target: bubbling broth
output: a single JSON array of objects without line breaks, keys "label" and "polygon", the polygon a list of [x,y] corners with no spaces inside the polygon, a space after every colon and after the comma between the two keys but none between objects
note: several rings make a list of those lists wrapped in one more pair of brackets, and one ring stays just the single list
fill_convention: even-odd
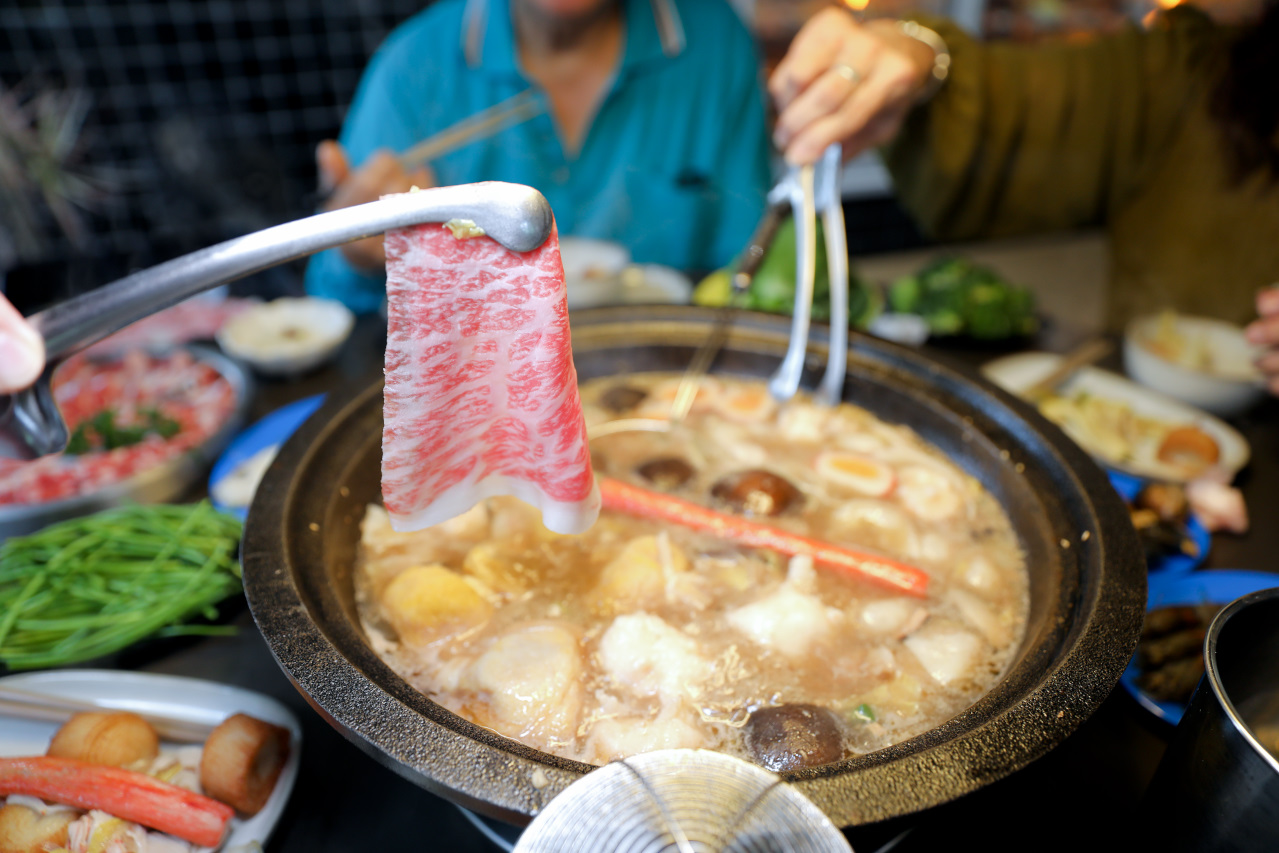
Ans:
[{"label": "bubbling broth", "polygon": [[[1005,512],[981,485],[907,428],[889,424],[850,404],[827,408],[802,397],[777,406],[759,381],[706,378],[684,423],[669,432],[626,432],[600,437],[591,444],[597,473],[831,543],[917,565],[930,577],[927,598],[908,596],[813,564],[812,559],[742,547],[704,531],[606,511],[586,534],[565,537],[545,530],[536,511],[512,498],[491,498],[456,519],[416,533],[392,532],[383,509],[371,505],[363,521],[356,594],[364,629],[376,651],[407,681],[458,715],[545,752],[594,764],[653,749],[700,746],[736,754],[778,771],[813,766],[880,749],[937,726],[985,695],[1008,667],[1024,632],[1029,599],[1025,559]],[[655,374],[593,380],[580,388],[588,425],[623,417],[666,417],[679,377]]]}]

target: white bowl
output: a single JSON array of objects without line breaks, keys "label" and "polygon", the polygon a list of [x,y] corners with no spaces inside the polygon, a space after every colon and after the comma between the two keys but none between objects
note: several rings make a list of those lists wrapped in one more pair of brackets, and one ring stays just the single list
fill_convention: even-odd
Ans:
[{"label": "white bowl", "polygon": [[[1124,363],[1127,374],[1138,382],[1174,398],[1221,416],[1241,414],[1262,399],[1266,392],[1262,375],[1253,363],[1261,352],[1247,342],[1240,327],[1224,321],[1209,318],[1175,315],[1142,317],[1131,322],[1126,330],[1124,342]],[[1171,323],[1173,331],[1184,343],[1180,352],[1172,352],[1161,346],[1160,323]]]},{"label": "white bowl", "polygon": [[628,265],[619,276],[621,285],[618,300],[619,304],[690,304],[694,284],[682,273],[670,267],[654,264]]},{"label": "white bowl", "polygon": [[615,304],[621,301],[622,285],[619,277],[630,262],[630,251],[624,246],[613,242],[565,235],[559,242],[567,292],[569,310]]},{"label": "white bowl", "polygon": [[328,361],[348,338],[354,323],[354,315],[343,304],[334,300],[304,297],[278,299],[249,308],[227,321],[217,333],[217,341],[226,353],[247,363],[263,375],[292,376],[302,374]]}]

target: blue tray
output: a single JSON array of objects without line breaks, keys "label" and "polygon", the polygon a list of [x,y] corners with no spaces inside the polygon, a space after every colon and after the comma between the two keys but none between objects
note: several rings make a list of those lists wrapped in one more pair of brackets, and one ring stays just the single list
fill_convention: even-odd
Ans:
[{"label": "blue tray", "polygon": [[[1185,534],[1197,546],[1198,554],[1194,556],[1184,554],[1171,554],[1163,556],[1149,563],[1148,570],[1152,572],[1169,573],[1186,573],[1200,566],[1206,558],[1211,546],[1211,535],[1196,516],[1191,515],[1185,525]],[[1131,503],[1146,484],[1147,480],[1122,472],[1107,470],[1108,475],[1112,484],[1126,502]]]},{"label": "blue tray", "polygon": [[[1228,570],[1204,570],[1178,574],[1169,573],[1153,574],[1149,577],[1147,611],[1171,606],[1194,605],[1207,603],[1225,605],[1251,592],[1279,586],[1279,574],[1267,572]],[[1185,709],[1183,704],[1157,701],[1143,692],[1137,685],[1136,679],[1140,674],[1134,657],[1121,677],[1120,682],[1139,704],[1157,717],[1174,725],[1178,723]]]},{"label": "blue tray", "polygon": [[[275,410],[236,435],[212,468],[209,480],[209,488],[211,496],[215,484],[245,461],[264,448],[284,443],[324,402],[326,395],[320,394],[299,400]],[[246,507],[226,507],[213,500],[215,508],[244,520],[247,514]]]}]

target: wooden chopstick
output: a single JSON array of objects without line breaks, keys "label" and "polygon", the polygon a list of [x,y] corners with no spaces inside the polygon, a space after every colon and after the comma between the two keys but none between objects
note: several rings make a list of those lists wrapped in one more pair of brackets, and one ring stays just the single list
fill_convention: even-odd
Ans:
[{"label": "wooden chopstick", "polygon": [[531,88],[508,99],[465,118],[418,143],[400,154],[398,158],[404,169],[410,170],[470,143],[489,137],[500,131],[532,119],[546,110],[544,100]]},{"label": "wooden chopstick", "polygon": [[204,742],[215,725],[110,705],[105,702],[88,701],[40,693],[7,686],[0,686],[0,715],[26,719],[62,722],[68,719],[72,714],[84,711],[118,711],[127,710],[136,713],[151,724],[162,739],[176,742],[191,743]]},{"label": "wooden chopstick", "polygon": [[1091,339],[1064,356],[1058,365],[1047,375],[1020,392],[1020,396],[1032,402],[1038,403],[1082,368],[1108,355],[1114,346],[1107,338]]}]

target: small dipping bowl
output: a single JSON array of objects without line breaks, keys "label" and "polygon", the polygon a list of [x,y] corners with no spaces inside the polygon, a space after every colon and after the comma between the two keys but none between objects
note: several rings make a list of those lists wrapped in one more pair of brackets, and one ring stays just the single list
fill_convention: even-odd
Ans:
[{"label": "small dipping bowl", "polygon": [[1148,788],[1140,812],[1144,849],[1168,851],[1279,851],[1279,574],[1275,577],[1276,587],[1244,595],[1222,610],[1210,624],[1205,641],[1206,671]]},{"label": "small dipping bowl", "polygon": [[[1247,342],[1242,328],[1224,321],[1202,317],[1153,315],[1136,319],[1126,328],[1123,351],[1125,371],[1133,380],[1176,399],[1218,415],[1228,417],[1242,413],[1260,401],[1266,393],[1261,374],[1253,362],[1261,352]],[[1161,342],[1161,326],[1171,322],[1173,333],[1185,342],[1184,349],[1205,353],[1210,358],[1206,364],[1197,365],[1193,352],[1179,358],[1173,352],[1167,352]]]},{"label": "small dipping bowl", "polygon": [[318,367],[332,358],[351,333],[354,323],[354,314],[341,303],[335,300],[307,297],[297,298],[285,297],[251,307],[227,321],[217,333],[217,342],[227,354],[248,364],[258,373],[269,376],[297,376]]}]

